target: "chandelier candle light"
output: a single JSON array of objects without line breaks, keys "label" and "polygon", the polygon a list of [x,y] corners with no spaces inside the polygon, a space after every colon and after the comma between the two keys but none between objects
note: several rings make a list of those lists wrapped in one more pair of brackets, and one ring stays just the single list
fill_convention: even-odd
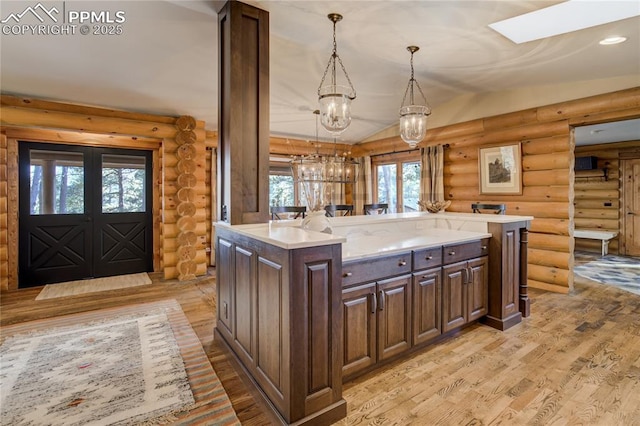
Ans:
[{"label": "chandelier candle light", "polygon": [[[399,125],[401,138],[413,149],[424,137],[426,133],[426,127],[427,117],[431,114],[431,110],[427,103],[426,98],[414,76],[413,56],[420,48],[416,46],[408,46],[407,49],[411,54],[411,76],[404,95],[400,110],[400,116]],[[414,100],[414,85],[424,100],[422,105],[417,105]],[[408,103],[406,97],[409,96]]]},{"label": "chandelier candle light", "polygon": [[[334,136],[340,135],[351,124],[351,101],[356,98],[356,92],[343,64],[337,52],[336,31],[336,24],[344,17],[337,13],[330,13],[327,18],[333,22],[333,50],[318,89],[318,95],[321,123],[326,130]],[[339,64],[349,86],[337,85],[337,64]],[[330,71],[330,81],[325,86],[325,81]]]}]

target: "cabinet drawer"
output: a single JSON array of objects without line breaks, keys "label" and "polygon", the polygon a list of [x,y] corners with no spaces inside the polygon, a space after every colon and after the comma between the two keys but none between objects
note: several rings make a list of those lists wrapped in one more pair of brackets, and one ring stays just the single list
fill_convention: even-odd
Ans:
[{"label": "cabinet drawer", "polygon": [[442,264],[449,264],[481,256],[488,255],[489,249],[489,239],[484,239],[482,240],[459,244],[444,246],[442,248]]},{"label": "cabinet drawer", "polygon": [[411,272],[411,252],[401,254],[343,263],[342,268],[342,285],[347,286],[368,281],[375,281],[387,277]]},{"label": "cabinet drawer", "polygon": [[442,263],[442,248],[440,246],[431,248],[413,251],[413,269],[416,270],[427,269],[440,266]]}]

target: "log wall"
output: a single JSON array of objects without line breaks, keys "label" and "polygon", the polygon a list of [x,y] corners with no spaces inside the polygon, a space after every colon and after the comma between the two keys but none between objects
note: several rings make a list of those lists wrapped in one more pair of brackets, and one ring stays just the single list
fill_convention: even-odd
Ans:
[{"label": "log wall", "polygon": [[0,136],[0,289],[7,289],[9,280],[8,231],[8,187],[7,176],[8,171],[7,162],[8,157],[7,144],[7,137],[3,132]]},{"label": "log wall", "polygon": [[[18,190],[17,173],[17,150],[18,140],[24,140],[121,148],[153,150],[153,167],[154,195],[153,209],[154,271],[163,271],[165,279],[176,278],[188,279],[206,273],[208,262],[206,252],[211,243],[210,234],[210,187],[207,172],[210,156],[206,154],[204,122],[188,118],[194,126],[190,131],[192,150],[186,150],[194,156],[193,165],[196,182],[183,178],[179,188],[177,166],[185,150],[180,150],[176,139],[184,129],[179,124],[181,118],[160,116],[53,102],[21,97],[2,95],[0,99],[1,110],[0,121],[2,135],[0,149],[0,290],[18,289],[17,264],[18,252],[17,239],[18,225],[17,194]],[[191,218],[195,223],[192,233],[180,235],[179,220],[187,212],[192,212]],[[180,194],[193,208],[180,207],[178,191],[184,187],[188,188]],[[180,274],[181,268],[189,273]]]},{"label": "log wall", "polygon": [[[621,210],[621,164],[619,160],[620,153],[632,148],[640,147],[640,140],[627,142],[575,147],[575,157],[597,156],[597,170],[591,170],[575,171],[575,228],[580,229],[618,232],[619,236],[609,242],[609,253],[618,255],[619,249]],[[601,253],[601,242],[596,240],[576,239],[575,248],[578,250]]]},{"label": "log wall", "polygon": [[[451,125],[429,130],[420,147],[446,143],[444,174],[445,198],[452,201],[449,211],[471,212],[471,203],[506,203],[508,214],[533,216],[529,238],[528,284],[533,287],[567,293],[573,286],[574,219],[577,224],[584,225],[583,218],[574,216],[574,201],[585,196],[579,188],[574,188],[574,146],[572,128],[576,126],[640,117],[640,87],[631,89]],[[522,143],[522,156],[523,186],[521,195],[481,195],[479,191],[478,166],[478,149],[492,145]],[[407,146],[398,136],[356,145],[351,149],[354,156],[371,155],[408,150]],[[608,187],[597,195],[612,197],[617,191]],[[613,219],[601,218],[600,223],[609,225]]]}]

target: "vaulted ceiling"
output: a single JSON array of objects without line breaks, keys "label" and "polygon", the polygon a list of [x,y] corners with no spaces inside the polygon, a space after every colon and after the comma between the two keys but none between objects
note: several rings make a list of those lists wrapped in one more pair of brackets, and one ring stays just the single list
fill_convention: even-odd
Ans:
[{"label": "vaulted ceiling", "polygon": [[[640,18],[636,17],[571,33],[517,45],[488,27],[490,23],[559,3],[555,1],[294,1],[247,1],[270,12],[271,131],[274,135],[310,139],[315,137],[315,116],[311,113],[317,106],[317,90],[332,49],[332,25],[325,15],[336,11],[345,17],[337,26],[338,52],[357,91],[353,107],[354,120],[342,138],[343,143],[360,141],[394,124],[409,76],[408,44],[421,46],[414,59],[417,79],[434,109],[461,95],[508,91],[518,88],[635,76],[640,86]],[[217,130],[218,99],[217,42],[217,9],[221,2],[203,1],[138,1],[48,2],[44,5],[59,4],[60,9],[124,11],[126,18],[120,35],[73,34],[57,35],[3,34],[1,38],[0,63],[2,92],[127,110],[173,115],[188,114],[207,122],[207,129]],[[0,13],[2,20],[38,2],[3,2]],[[597,41],[609,35],[625,35],[628,42],[612,46],[600,46]],[[600,0],[604,8],[613,0]]]}]

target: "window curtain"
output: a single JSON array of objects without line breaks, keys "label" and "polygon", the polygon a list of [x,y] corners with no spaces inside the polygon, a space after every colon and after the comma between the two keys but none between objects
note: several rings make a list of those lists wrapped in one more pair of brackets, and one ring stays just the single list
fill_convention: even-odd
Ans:
[{"label": "window curtain", "polygon": [[211,213],[211,242],[210,263],[211,267],[216,265],[215,260],[215,224],[217,221],[217,151],[215,148],[211,150],[211,159],[210,157],[211,165],[210,183],[211,203],[210,209]]},{"label": "window curtain", "polygon": [[354,192],[353,196],[354,200],[354,214],[364,214],[364,204],[371,204],[373,199],[373,191],[371,163],[371,156],[365,156],[357,159],[358,165],[358,176],[354,186]]},{"label": "window curtain", "polygon": [[426,202],[433,202],[444,201],[444,186],[443,182],[444,154],[444,150],[442,145],[425,147],[421,149],[421,175],[420,184],[421,188],[420,193],[421,201]]}]

